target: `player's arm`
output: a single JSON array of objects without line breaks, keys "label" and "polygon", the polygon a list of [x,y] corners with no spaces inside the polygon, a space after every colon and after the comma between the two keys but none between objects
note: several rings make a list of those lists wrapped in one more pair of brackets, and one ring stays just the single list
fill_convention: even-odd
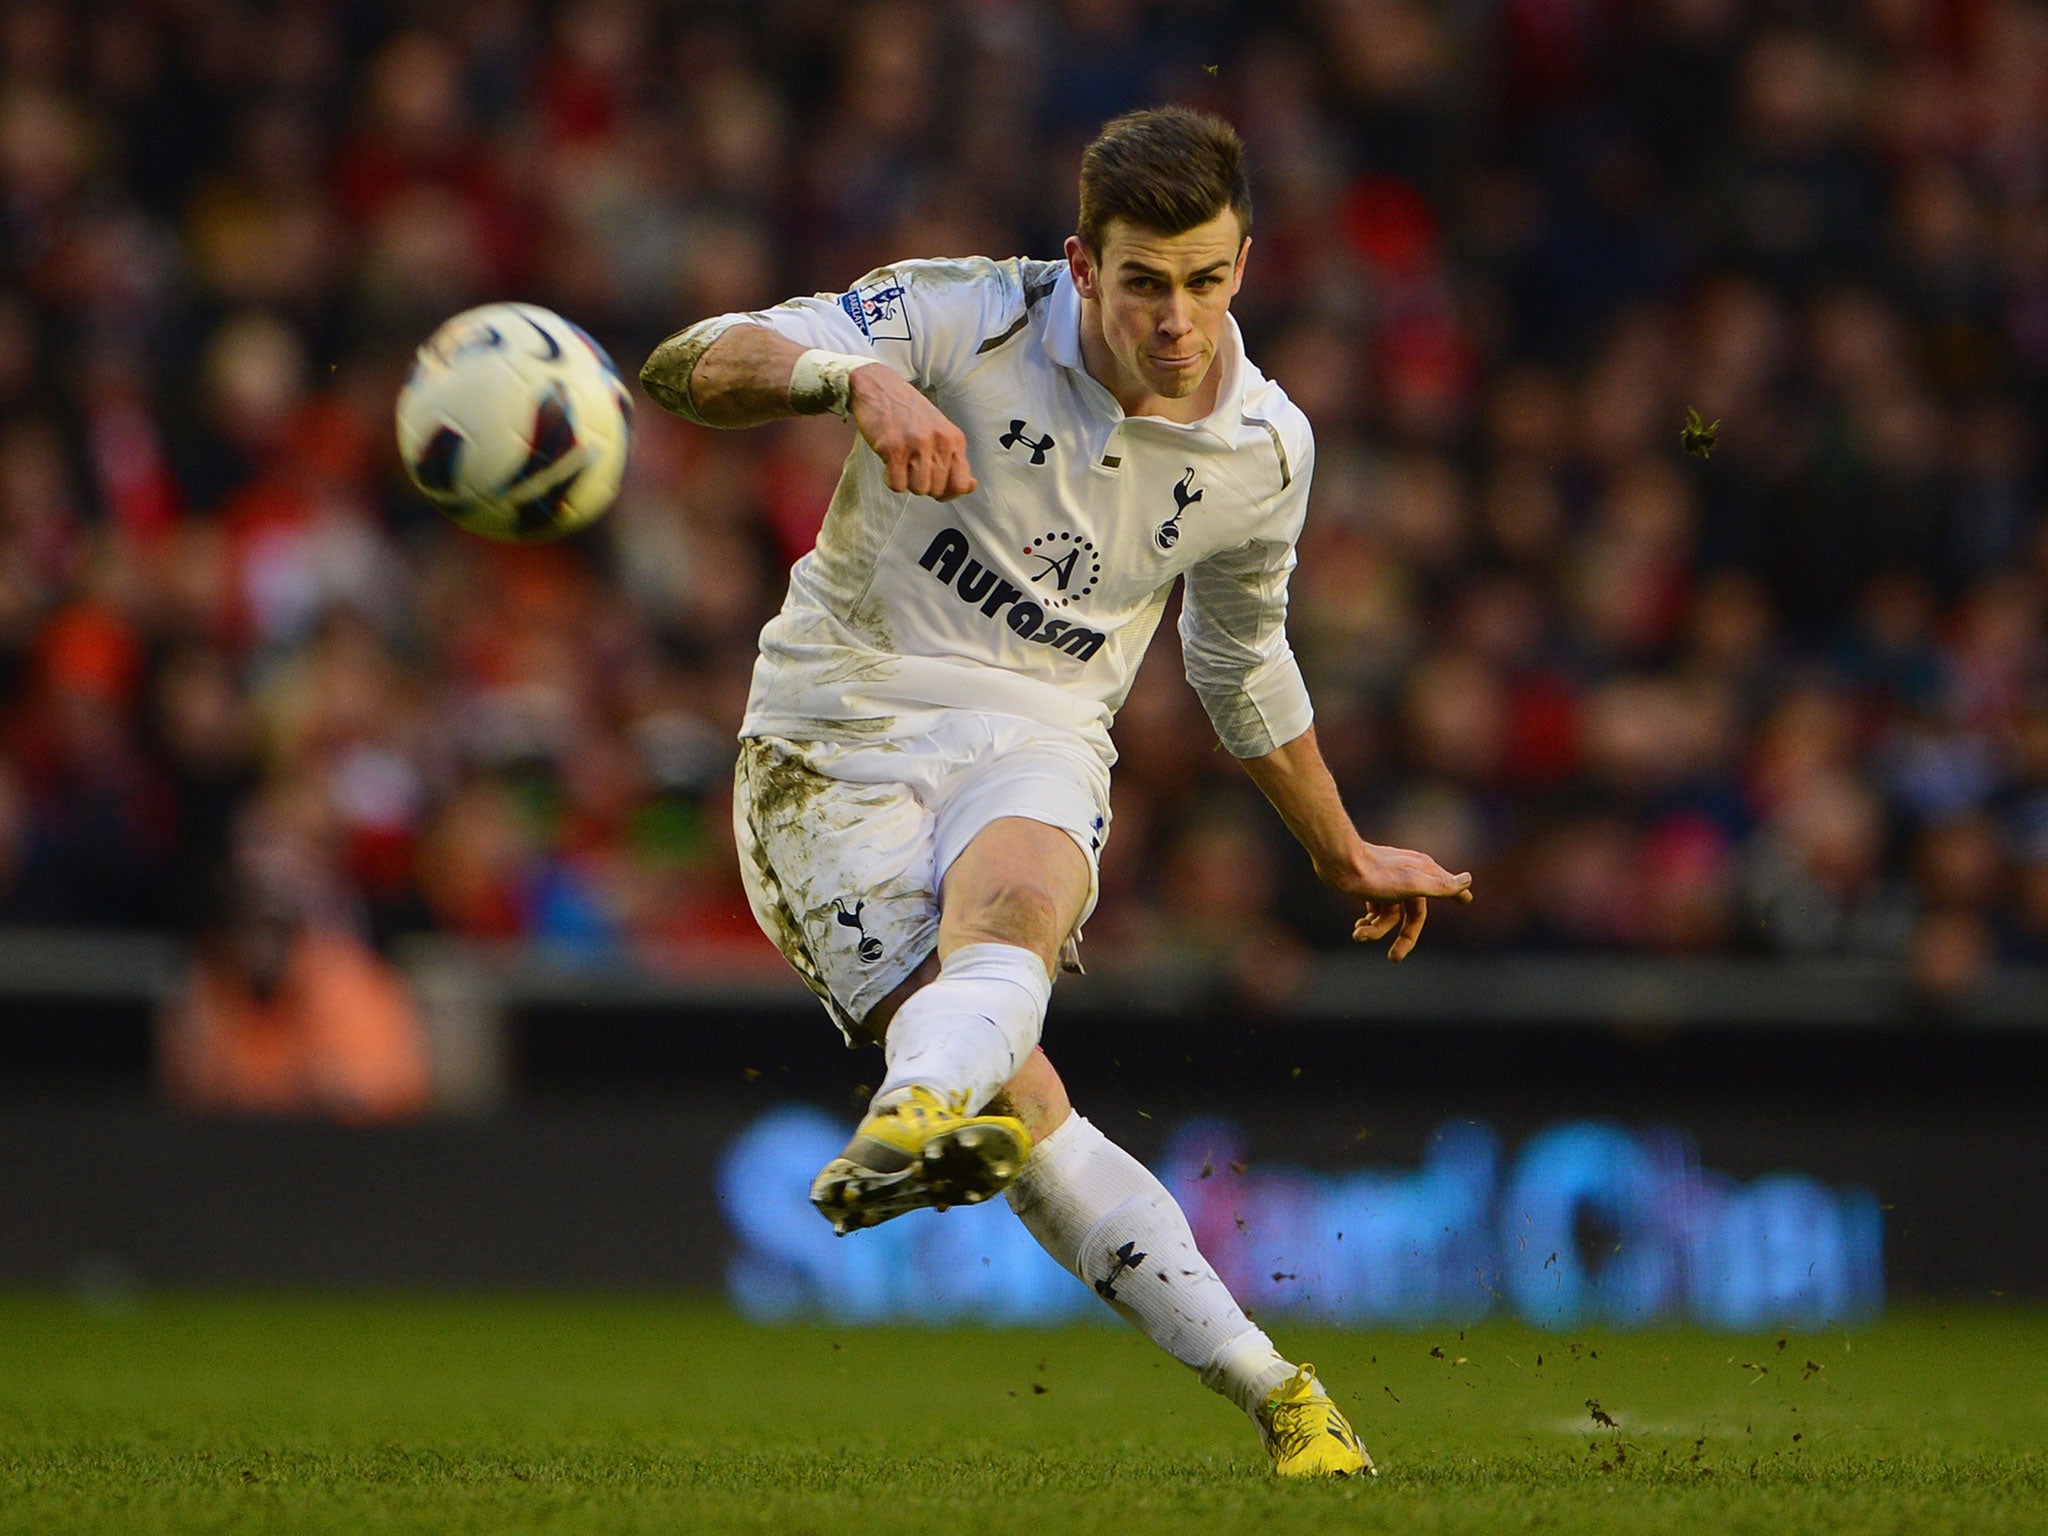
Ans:
[{"label": "player's arm", "polygon": [[793,416],[831,413],[850,419],[881,460],[889,489],[947,501],[977,487],[968,462],[965,435],[904,377],[878,359],[809,348],[762,325],[739,322],[703,339],[701,326],[678,334],[659,345],[640,371],[643,387],[662,408],[709,426],[739,429]]},{"label": "player's arm", "polygon": [[975,489],[963,435],[933,402],[976,358],[986,337],[1004,332],[1028,304],[1018,264],[974,259],[904,263],[870,273],[845,294],[797,297],[762,312],[719,315],[699,322],[660,343],[640,372],[646,391],[663,409],[718,428],[751,426],[795,415],[831,412],[851,420],[883,464],[885,480],[892,490],[949,499]]},{"label": "player's arm", "polygon": [[1309,854],[1323,883],[1365,903],[1365,915],[1354,925],[1354,938],[1372,942],[1398,929],[1389,955],[1399,961],[1412,951],[1423,926],[1430,895],[1470,901],[1470,875],[1451,875],[1425,854],[1369,844],[1357,833],[1316,743],[1310,699],[1286,636],[1287,586],[1305,513],[1313,465],[1313,445],[1300,421],[1291,477],[1276,465],[1283,482],[1260,537],[1199,563],[1186,574],[1180,630],[1187,673],[1225,747],[1238,758]]},{"label": "player's arm", "polygon": [[1321,755],[1312,726],[1292,740],[1264,754],[1239,760],[1311,858],[1318,877],[1328,886],[1364,902],[1366,911],[1353,927],[1354,939],[1370,943],[1399,928],[1388,954],[1398,962],[1411,953],[1426,921],[1428,897],[1471,901],[1470,873],[1451,874],[1425,853],[1371,844],[1360,836],[1342,804],[1340,792]]}]

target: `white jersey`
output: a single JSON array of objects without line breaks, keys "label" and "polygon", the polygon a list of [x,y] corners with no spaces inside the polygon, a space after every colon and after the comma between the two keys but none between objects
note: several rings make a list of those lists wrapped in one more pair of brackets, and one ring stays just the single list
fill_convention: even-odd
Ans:
[{"label": "white jersey", "polygon": [[1128,692],[1176,578],[1186,577],[1181,631],[1188,675],[1226,748],[1240,757],[1266,754],[1309,728],[1310,702],[1285,634],[1286,588],[1308,496],[1313,450],[1307,418],[1247,361],[1234,319],[1219,340],[1217,406],[1195,424],[1126,414],[1081,362],[1079,297],[1064,263],[976,259],[908,262],[873,273],[845,295],[817,295],[745,317],[805,346],[876,358],[905,376],[964,432],[977,490],[947,503],[888,489],[880,460],[863,440],[851,451],[815,548],[794,566],[784,607],[764,630],[742,735],[804,740],[887,737],[918,730],[918,712],[958,708],[1023,717],[1076,732],[1110,763],[1109,723]]}]

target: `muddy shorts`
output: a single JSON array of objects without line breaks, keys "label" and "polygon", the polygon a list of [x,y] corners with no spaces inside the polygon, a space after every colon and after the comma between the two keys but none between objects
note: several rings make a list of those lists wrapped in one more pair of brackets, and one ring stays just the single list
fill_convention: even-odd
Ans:
[{"label": "muddy shorts", "polygon": [[[1067,831],[1088,859],[1092,883],[1082,920],[1095,906],[1097,857],[1108,827],[1109,772],[1087,743],[1067,732],[1016,717],[953,711],[930,717],[930,729],[912,737],[793,742],[769,736],[743,739],[736,769],[734,815],[742,878],[758,923],[824,1004],[851,1045],[866,1041],[859,1023],[936,949],[939,920],[938,894],[945,872],[978,832],[1001,817],[1024,817]],[[1078,969],[1079,924],[1061,956],[1070,969]]]}]

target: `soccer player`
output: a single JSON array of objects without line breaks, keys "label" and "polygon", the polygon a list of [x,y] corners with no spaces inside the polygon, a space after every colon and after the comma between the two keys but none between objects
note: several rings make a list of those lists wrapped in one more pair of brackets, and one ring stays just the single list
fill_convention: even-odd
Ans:
[{"label": "soccer player", "polygon": [[829,410],[859,430],[815,548],[794,566],[784,607],[763,631],[736,774],[735,822],[755,915],[853,1044],[880,1043],[887,1073],[851,1143],[817,1177],[810,1198],[842,1234],[920,1207],[973,1203],[1003,1191],[1036,1240],[1136,1326],[1252,1417],[1281,1475],[1348,1475],[1373,1470],[1353,1430],[1307,1366],[1285,1360],[1230,1296],[1162,1183],[1074,1109],[1039,1040],[1055,970],[1074,966],[1109,821],[1110,728],[1178,578],[1186,671],[1217,732],[1310,854],[1320,879],[1361,904],[1354,935],[1404,959],[1422,931],[1429,897],[1470,900],[1470,881],[1419,853],[1367,844],[1354,829],[1316,745],[1309,699],[1285,634],[1286,588],[1308,497],[1314,452],[1308,421],[1247,359],[1228,307],[1244,276],[1253,206],[1238,135],[1221,120],[1174,107],[1115,119],[1084,154],[1078,227],[1061,261],[909,260],[867,275],[848,291],[701,321],[660,344],[640,376],[657,403],[702,425],[735,428]]}]

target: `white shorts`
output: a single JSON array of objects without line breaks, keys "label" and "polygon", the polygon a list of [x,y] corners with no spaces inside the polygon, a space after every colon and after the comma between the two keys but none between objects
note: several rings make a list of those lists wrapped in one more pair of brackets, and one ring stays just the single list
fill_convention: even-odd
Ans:
[{"label": "white shorts", "polygon": [[[929,718],[930,729],[913,736],[796,742],[770,737],[742,739],[736,771],[734,817],[742,877],[756,920],[825,1006],[851,1045],[868,1042],[861,1022],[937,948],[940,882],[952,863],[984,827],[1007,816],[1035,820],[1068,832],[1089,861],[1090,889],[1082,921],[1095,906],[1097,858],[1109,824],[1109,772],[1093,749],[1072,733],[1017,717],[950,711]],[[1079,923],[1061,958],[1078,970]]]}]

